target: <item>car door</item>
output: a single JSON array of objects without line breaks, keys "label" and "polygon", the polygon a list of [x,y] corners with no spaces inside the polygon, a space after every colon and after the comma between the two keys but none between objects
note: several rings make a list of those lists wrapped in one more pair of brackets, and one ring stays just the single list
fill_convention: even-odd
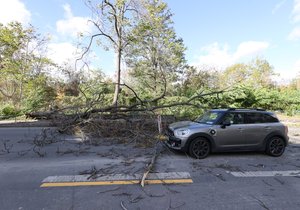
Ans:
[{"label": "car door", "polygon": [[264,118],[264,114],[262,113],[248,112],[250,113],[245,113],[245,118],[246,128],[244,129],[244,133],[245,145],[250,146],[257,146],[263,143],[264,140],[267,135],[268,135],[270,128],[265,122]]},{"label": "car door", "polygon": [[[235,112],[230,112],[225,114],[225,115],[218,125],[215,125],[214,128],[216,131],[215,137],[214,137],[216,145],[219,149],[226,149],[237,147],[241,145],[243,140],[243,131],[245,126],[244,123],[244,115],[243,113]],[[228,121],[229,120],[230,121],[230,125],[226,126],[222,125],[222,123],[227,120]]]}]

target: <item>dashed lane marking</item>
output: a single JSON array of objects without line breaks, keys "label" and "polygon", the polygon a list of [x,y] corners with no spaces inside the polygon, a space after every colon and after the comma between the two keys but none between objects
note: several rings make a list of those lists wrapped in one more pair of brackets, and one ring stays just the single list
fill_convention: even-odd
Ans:
[{"label": "dashed lane marking", "polygon": [[230,172],[233,176],[238,177],[265,177],[282,176],[289,176],[300,177],[300,170],[289,170],[287,171],[254,171],[236,172]]}]

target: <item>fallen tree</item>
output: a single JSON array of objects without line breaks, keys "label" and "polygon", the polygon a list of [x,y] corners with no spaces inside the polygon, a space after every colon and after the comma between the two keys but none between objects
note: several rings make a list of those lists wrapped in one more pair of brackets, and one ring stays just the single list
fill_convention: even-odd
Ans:
[{"label": "fallen tree", "polygon": [[[158,135],[157,116],[162,114],[164,110],[174,107],[191,107],[203,110],[211,107],[201,106],[201,100],[211,96],[218,96],[223,93],[231,90],[228,88],[221,90],[205,91],[203,90],[184,100],[180,101],[167,102],[165,99],[169,96],[167,92],[167,81],[163,71],[161,71],[162,89],[161,93],[154,98],[150,99],[146,99],[140,96],[136,90],[127,84],[124,83],[119,85],[133,98],[132,102],[115,105],[104,106],[102,102],[105,98],[106,91],[100,89],[92,100],[84,90],[78,87],[85,102],[78,105],[74,105],[44,112],[36,112],[28,113],[26,116],[38,119],[48,119],[52,120],[54,124],[58,126],[60,132],[65,133],[74,134],[80,137],[84,142],[92,144],[98,144],[100,139],[114,138],[124,142],[133,142],[139,145],[154,146]],[[166,125],[175,121],[174,117],[162,115],[162,119],[163,129]],[[103,83],[104,87],[109,84]]]},{"label": "fallen tree", "polygon": [[195,103],[196,100],[203,98],[207,96],[218,95],[230,91],[228,88],[222,90],[207,92],[202,91],[199,93],[182,102],[178,102],[153,106],[151,105],[165,98],[166,94],[166,86],[164,91],[161,95],[156,98],[149,100],[145,100],[141,99],[135,91],[129,86],[125,84],[120,85],[127,87],[135,96],[138,102],[128,105],[122,105],[116,106],[114,105],[101,108],[93,108],[97,101],[91,102],[87,105],[66,107],[59,109],[51,111],[41,112],[36,112],[26,113],[26,116],[29,117],[39,119],[53,119],[60,116],[65,116],[65,111],[70,110],[81,110],[70,116],[74,117],[74,122],[80,119],[88,119],[91,115],[96,113],[103,114],[110,114],[116,116],[120,116],[120,114],[133,113],[147,113],[145,112],[153,113],[158,110],[162,110],[168,108],[182,106],[189,106],[202,109],[209,108]]}]

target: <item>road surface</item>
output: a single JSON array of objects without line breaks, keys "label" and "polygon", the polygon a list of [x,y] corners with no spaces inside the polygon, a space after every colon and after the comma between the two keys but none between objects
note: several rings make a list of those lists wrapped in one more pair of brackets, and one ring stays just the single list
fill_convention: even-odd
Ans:
[{"label": "road surface", "polygon": [[34,128],[0,128],[0,209],[7,210],[39,210],[98,209],[165,209],[285,209],[300,209],[300,142],[296,139],[292,139],[293,143],[288,146],[283,156],[278,158],[270,157],[261,153],[235,153],[213,154],[202,160],[195,160],[184,154],[165,149],[158,158],[153,172],[158,173],[184,172],[190,174],[193,183],[185,184],[149,184],[143,188],[138,184],[81,186],[41,187],[46,177],[77,176],[83,176],[96,170],[99,177],[106,175],[113,176],[117,174],[130,175],[143,173],[153,154],[153,149],[138,148],[130,144],[116,144],[105,141],[95,146],[81,143],[79,138],[59,134],[55,128]]}]

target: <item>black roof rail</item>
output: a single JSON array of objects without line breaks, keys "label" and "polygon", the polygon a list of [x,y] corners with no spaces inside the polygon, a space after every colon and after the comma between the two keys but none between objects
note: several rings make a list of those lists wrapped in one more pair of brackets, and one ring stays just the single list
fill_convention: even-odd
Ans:
[{"label": "black roof rail", "polygon": [[241,110],[250,110],[263,111],[267,111],[265,109],[259,108],[228,108],[228,111]]},{"label": "black roof rail", "polygon": [[265,109],[259,108],[254,108],[258,111],[267,111]]}]

